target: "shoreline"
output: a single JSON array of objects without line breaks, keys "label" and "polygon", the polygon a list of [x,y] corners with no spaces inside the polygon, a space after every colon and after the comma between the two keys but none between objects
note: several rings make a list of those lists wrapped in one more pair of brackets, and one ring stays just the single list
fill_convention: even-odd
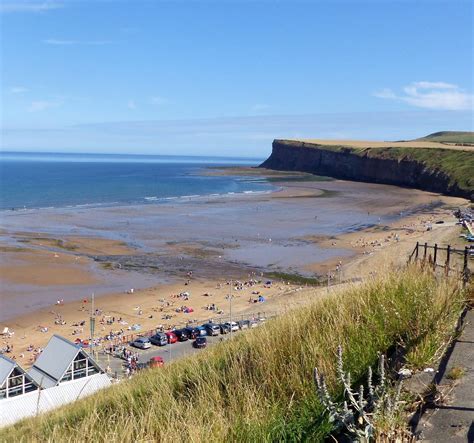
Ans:
[{"label": "shoreline", "polygon": [[[185,242],[178,241],[166,246],[170,256],[176,260],[171,263],[175,274],[173,282],[154,284],[129,294],[124,291],[113,291],[96,297],[96,305],[102,309],[104,314],[127,319],[128,326],[139,321],[143,331],[162,325],[180,324],[194,318],[187,314],[173,312],[180,300],[172,295],[190,291],[191,295],[187,303],[195,309],[195,319],[203,320],[211,313],[202,307],[206,302],[215,303],[221,308],[226,305],[226,285],[224,276],[235,276],[242,280],[252,278],[252,270],[263,273],[263,279],[274,270],[238,263],[224,263],[218,254],[229,254],[242,249],[241,240],[236,247],[228,241],[223,245]],[[418,238],[426,238],[426,222],[443,218],[445,224],[435,225],[429,235],[455,238],[450,206],[464,204],[465,200],[414,191],[412,207],[414,213],[395,216],[400,207],[397,198],[382,211],[377,206],[380,196],[375,195],[381,188],[376,185],[356,185],[368,190],[375,189],[374,200],[364,200],[365,209],[376,210],[382,220],[363,229],[331,235],[304,235],[292,237],[299,247],[320,247],[324,250],[336,250],[342,248],[350,253],[350,257],[342,258],[336,253],[333,258],[306,263],[303,270],[310,274],[329,275],[336,281],[335,269],[340,267],[339,280],[344,281],[371,276],[381,265],[406,259],[405,250],[412,249]],[[87,303],[82,303],[83,297],[75,301],[67,301],[58,305],[51,304],[41,309],[0,322],[1,327],[7,326],[15,332],[11,339],[2,339],[2,347],[8,343],[14,346],[13,354],[21,364],[31,364],[31,352],[25,351],[31,344],[35,350],[44,346],[52,333],[60,333],[69,339],[88,338],[87,323],[82,333],[73,335],[73,323],[88,322]],[[84,257],[84,252],[94,252],[109,253],[110,257],[141,257],[140,247],[133,247],[126,241],[111,240],[106,232],[105,238],[81,237],[76,233],[70,237],[60,236],[62,250],[57,250],[58,244],[56,238],[43,239],[33,246],[46,248],[46,254],[60,254],[69,257]],[[278,182],[282,189],[269,195],[241,197],[246,205],[249,201],[263,205],[284,204],[284,210],[318,201],[321,182]],[[286,285],[278,282],[271,288],[257,287],[268,301],[260,309],[284,309],[310,293],[320,292],[322,288],[309,287],[301,289],[299,284]],[[237,313],[254,307],[248,303],[252,291],[244,290],[233,309]],[[323,190],[343,189],[352,183],[333,181],[324,183]],[[209,268],[201,273],[197,267],[191,280],[186,285],[187,273],[194,265],[199,267],[203,263]],[[384,187],[394,194],[404,196],[408,191],[401,188]],[[255,248],[271,251],[266,243],[256,242]],[[104,325],[103,331],[120,329],[118,324]],[[54,320],[59,316],[67,325],[55,325]],[[337,198],[342,200],[338,205],[351,198],[343,194]],[[39,326],[47,326],[48,333],[41,333]],[[174,315],[170,320],[164,321],[161,315]],[[105,275],[118,272],[104,268]],[[179,256],[186,258],[180,268]],[[2,236],[9,235],[8,231],[2,230]],[[206,293],[214,293],[211,297],[202,295]],[[396,233],[400,237],[398,241],[394,240]],[[137,274],[141,279],[145,274]],[[286,249],[293,247],[287,244]]]}]

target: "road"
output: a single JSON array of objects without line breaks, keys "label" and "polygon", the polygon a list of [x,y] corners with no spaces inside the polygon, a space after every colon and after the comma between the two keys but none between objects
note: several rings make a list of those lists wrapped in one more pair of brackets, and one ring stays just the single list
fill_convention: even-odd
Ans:
[{"label": "road", "polygon": [[[178,342],[170,345],[162,346],[158,346],[152,345],[148,350],[143,350],[127,345],[127,349],[133,352],[139,354],[139,363],[147,363],[152,357],[161,356],[166,363],[172,361],[191,355],[202,352],[202,349],[194,348],[193,344],[194,340],[190,340],[183,342]],[[100,353],[96,359],[102,368],[110,367],[112,374],[116,374],[120,378],[122,378],[125,372],[125,361],[119,358]],[[211,336],[207,336],[208,346],[211,346],[222,341],[230,338],[232,334],[224,334],[226,335]],[[244,331],[233,332],[232,335],[245,333],[245,329]]]}]

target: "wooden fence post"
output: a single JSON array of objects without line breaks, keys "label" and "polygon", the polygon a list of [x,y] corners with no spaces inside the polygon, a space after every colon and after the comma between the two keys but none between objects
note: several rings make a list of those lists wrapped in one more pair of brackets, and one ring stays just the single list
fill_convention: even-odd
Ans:
[{"label": "wooden fence post", "polygon": [[434,248],[433,266],[434,269],[436,269],[437,259],[438,246],[437,243],[435,243]]},{"label": "wooden fence post", "polygon": [[450,261],[450,256],[451,248],[449,244],[447,247],[446,265],[445,266],[446,275],[450,274],[449,273]]},{"label": "wooden fence post", "polygon": [[416,243],[416,247],[415,260],[419,259],[418,258],[419,252],[419,242]]},{"label": "wooden fence post", "polygon": [[424,244],[424,252],[423,261],[426,261],[427,253],[427,249],[428,245],[426,241]]},{"label": "wooden fence post", "polygon": [[470,276],[470,271],[468,265],[469,246],[465,246],[464,252],[463,269],[463,273],[462,277],[463,281],[463,287],[464,285],[465,287],[469,280]]}]

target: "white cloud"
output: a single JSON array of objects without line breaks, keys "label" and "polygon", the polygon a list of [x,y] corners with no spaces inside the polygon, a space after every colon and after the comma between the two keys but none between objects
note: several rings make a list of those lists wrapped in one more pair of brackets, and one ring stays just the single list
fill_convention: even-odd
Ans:
[{"label": "white cloud", "polygon": [[159,96],[154,96],[150,98],[150,103],[156,105],[161,105],[168,104],[169,102],[169,100],[163,97]]},{"label": "white cloud", "polygon": [[469,110],[473,108],[474,100],[474,96],[471,94],[462,90],[458,85],[442,82],[437,82],[421,81],[412,83],[403,88],[403,94],[397,94],[390,89],[385,89],[376,92],[372,95],[379,98],[396,100],[404,102],[416,107],[435,110],[448,110],[452,111]]},{"label": "white cloud", "polygon": [[9,91],[10,94],[22,94],[29,91],[28,90],[28,89],[24,87],[19,86],[15,86],[10,88]]},{"label": "white cloud", "polygon": [[40,100],[31,102],[27,109],[29,113],[30,112],[40,112],[49,109],[61,106],[61,103],[57,101]]},{"label": "white cloud", "polygon": [[63,3],[55,1],[46,1],[24,0],[18,0],[14,2],[10,1],[6,2],[2,2],[0,5],[0,12],[5,13],[23,12],[30,13],[35,13],[44,12],[50,10],[58,9],[63,7]]},{"label": "white cloud", "polygon": [[63,46],[76,45],[97,45],[97,46],[109,44],[113,42],[106,40],[96,40],[84,41],[76,40],[54,39],[46,39],[42,42],[49,45]]},{"label": "white cloud", "polygon": [[135,101],[131,100],[129,100],[127,104],[127,107],[132,110],[135,110],[137,107]]}]

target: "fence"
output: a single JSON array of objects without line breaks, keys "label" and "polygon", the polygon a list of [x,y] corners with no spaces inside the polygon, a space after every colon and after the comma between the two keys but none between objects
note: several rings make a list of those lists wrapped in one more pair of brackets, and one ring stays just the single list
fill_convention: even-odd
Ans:
[{"label": "fence", "polygon": [[470,267],[470,261],[473,257],[474,251],[471,247],[466,245],[464,249],[454,248],[449,245],[445,247],[439,246],[438,244],[430,245],[428,243],[420,244],[418,241],[409,257],[408,262],[413,262],[420,261],[425,264],[432,266],[434,270],[443,269],[445,274],[456,273],[461,276],[462,279],[465,285],[472,274]]}]

